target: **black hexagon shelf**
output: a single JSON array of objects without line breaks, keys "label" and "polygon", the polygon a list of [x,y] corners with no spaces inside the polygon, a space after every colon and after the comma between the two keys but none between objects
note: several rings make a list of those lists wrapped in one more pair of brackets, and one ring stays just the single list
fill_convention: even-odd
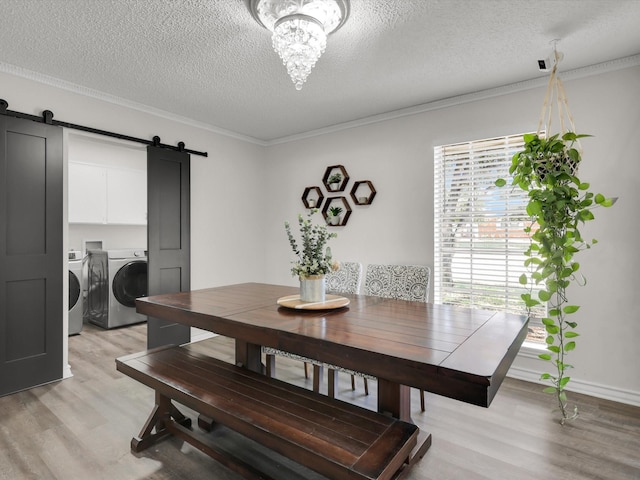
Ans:
[{"label": "black hexagon shelf", "polygon": [[[340,192],[344,191],[346,187],[349,180],[348,174],[345,168],[341,165],[328,166],[325,172],[323,178],[323,183],[326,188],[328,192]],[[335,176],[341,176],[337,181],[333,182]]]},{"label": "black hexagon shelf", "polygon": [[[320,209],[321,206],[324,199],[324,195],[322,194],[322,190],[317,186],[312,186],[310,187],[306,187],[302,196],[302,201],[306,209],[316,208]],[[314,194],[310,196],[312,193],[312,191]]]},{"label": "black hexagon shelf", "polygon": [[[322,210],[322,214],[324,218],[327,222],[328,226],[345,226],[352,212],[350,205],[346,197],[342,196],[337,197],[328,197],[326,201]],[[335,224],[329,223],[329,209],[332,207],[341,207],[338,205],[333,205],[337,203],[341,203],[342,212],[342,216],[339,223]]]},{"label": "black hexagon shelf", "polygon": [[350,195],[353,201],[357,205],[370,205],[372,202],[377,192],[376,191],[371,181],[367,180],[361,181],[356,181],[353,186],[350,192]]}]

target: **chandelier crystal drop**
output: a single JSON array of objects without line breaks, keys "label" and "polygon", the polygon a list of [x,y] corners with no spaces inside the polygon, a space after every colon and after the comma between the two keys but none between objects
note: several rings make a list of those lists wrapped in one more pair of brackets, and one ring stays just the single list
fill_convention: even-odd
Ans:
[{"label": "chandelier crystal drop", "polygon": [[301,90],[303,85],[315,64],[325,50],[327,37],[322,25],[312,17],[300,14],[295,14],[284,17],[276,22],[272,38],[273,47],[282,60],[297,90]]},{"label": "chandelier crystal drop", "polygon": [[349,4],[347,0],[251,0],[251,11],[256,21],[273,32],[271,44],[282,60],[297,90],[301,89],[312,69],[325,50],[327,42],[327,36],[342,26],[348,15]]}]

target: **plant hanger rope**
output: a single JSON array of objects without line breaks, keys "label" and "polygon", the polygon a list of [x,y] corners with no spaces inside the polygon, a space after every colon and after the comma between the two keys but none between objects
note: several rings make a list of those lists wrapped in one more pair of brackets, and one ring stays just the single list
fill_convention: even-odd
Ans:
[{"label": "plant hanger rope", "polygon": [[[537,132],[539,137],[544,126],[548,135],[551,130],[554,106],[555,103],[557,106],[561,135],[569,131],[576,133],[573,117],[570,111],[566,94],[563,83],[558,74],[558,66],[561,59],[561,55],[554,46],[554,64],[550,76],[542,107]],[[582,146],[579,139],[576,140],[578,151],[582,154]],[[567,130],[565,126],[565,116],[569,123],[571,129]]]}]

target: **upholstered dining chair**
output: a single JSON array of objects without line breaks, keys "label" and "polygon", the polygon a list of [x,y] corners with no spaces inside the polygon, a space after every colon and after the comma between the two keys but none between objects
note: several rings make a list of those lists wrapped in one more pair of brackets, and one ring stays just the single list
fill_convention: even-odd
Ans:
[{"label": "upholstered dining chair", "polygon": [[339,270],[325,274],[326,292],[332,294],[357,294],[359,293],[362,276],[362,264],[358,262],[341,262]]},{"label": "upholstered dining chair", "polygon": [[363,294],[367,295],[378,296],[388,298],[424,302],[428,302],[430,274],[430,267],[414,265],[380,265],[370,264],[367,267]]},{"label": "upholstered dining chair", "polygon": [[[409,265],[383,265],[371,264],[367,266],[363,292],[366,295],[413,301],[427,302],[429,293],[430,270],[427,266]],[[364,376],[365,394],[368,394],[368,379],[375,378],[358,372],[352,372],[352,385],[354,381],[353,375]],[[421,410],[425,412],[424,390],[420,390],[420,400]]]},{"label": "upholstered dining chair", "polygon": [[[362,264],[358,262],[341,262],[339,270],[325,274],[326,293],[331,294],[358,294],[362,278]],[[308,363],[314,364],[314,391],[318,392],[320,384],[322,380],[317,373],[320,369],[316,368],[322,366],[333,369],[338,368],[333,366],[324,364],[315,360],[270,347],[263,347],[262,350],[266,355],[266,359],[267,375],[271,377],[273,372],[273,365],[275,365],[275,356],[278,355],[304,362],[304,371],[305,379],[308,378]],[[355,382],[352,376],[352,388],[355,389]]]}]

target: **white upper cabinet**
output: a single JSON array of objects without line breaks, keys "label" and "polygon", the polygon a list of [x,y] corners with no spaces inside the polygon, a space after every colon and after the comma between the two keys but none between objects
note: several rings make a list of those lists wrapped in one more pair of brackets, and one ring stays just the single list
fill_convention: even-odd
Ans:
[{"label": "white upper cabinet", "polygon": [[106,166],[69,162],[69,180],[68,187],[69,223],[105,224],[124,225],[147,225],[147,184],[146,171]]},{"label": "white upper cabinet", "polygon": [[147,158],[146,147],[139,146],[85,134],[78,134],[71,132],[69,136],[68,149],[68,223],[111,225],[147,225],[147,185],[146,170]]},{"label": "white upper cabinet", "polygon": [[147,225],[147,177],[145,171],[130,170],[115,168],[107,168],[107,223],[112,224],[139,225]]},{"label": "white upper cabinet", "polygon": [[68,177],[68,219],[69,223],[105,224],[107,220],[107,167],[69,162]]}]

